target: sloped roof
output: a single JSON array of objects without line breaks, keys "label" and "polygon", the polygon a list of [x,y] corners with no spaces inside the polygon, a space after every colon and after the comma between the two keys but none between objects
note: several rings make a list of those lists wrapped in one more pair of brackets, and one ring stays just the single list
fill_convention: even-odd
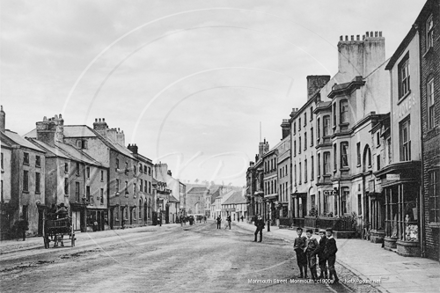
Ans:
[{"label": "sloped roof", "polygon": [[5,136],[17,144],[24,147],[34,150],[42,152],[44,152],[44,150],[43,150],[30,142],[16,133],[9,130],[4,130],[6,131],[1,133],[5,135]]},{"label": "sloped roof", "polygon": [[102,166],[101,163],[100,163],[92,158],[84,152],[73,147],[73,146],[63,143],[56,143],[56,146],[61,149],[67,154],[74,159],[82,161],[88,164]]},{"label": "sloped roof", "polygon": [[179,202],[178,198],[177,200],[173,195],[170,195],[169,200],[169,202]]},{"label": "sloped roof", "polygon": [[60,157],[66,159],[70,159],[63,151],[55,147],[53,147],[41,141],[39,141],[35,139],[29,138],[29,140],[33,143],[46,151],[48,157],[53,156]]},{"label": "sloped roof", "polygon": [[223,204],[223,205],[228,204],[243,204],[247,203],[246,199],[242,196],[242,191],[235,191]]},{"label": "sloped roof", "polygon": [[193,186],[195,187],[191,187],[187,192],[187,194],[198,194],[202,193],[203,194],[207,192],[208,190],[208,188],[206,187],[199,187]]}]

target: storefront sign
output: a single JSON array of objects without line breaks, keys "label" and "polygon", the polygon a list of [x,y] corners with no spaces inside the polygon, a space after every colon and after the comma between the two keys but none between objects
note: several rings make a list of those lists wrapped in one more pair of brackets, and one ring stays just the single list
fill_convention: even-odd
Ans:
[{"label": "storefront sign", "polygon": [[400,174],[387,174],[386,177],[387,181],[395,181],[400,180]]},{"label": "storefront sign", "polygon": [[335,194],[335,190],[325,190],[323,191],[324,195],[325,196],[331,196]]}]

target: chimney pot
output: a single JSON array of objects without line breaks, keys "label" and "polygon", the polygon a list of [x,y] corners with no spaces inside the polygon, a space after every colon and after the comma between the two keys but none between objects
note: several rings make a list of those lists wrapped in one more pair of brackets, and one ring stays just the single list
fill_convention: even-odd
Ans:
[{"label": "chimney pot", "polygon": [[102,118],[102,121],[105,122],[105,118]]},{"label": "chimney pot", "polygon": [[379,37],[382,37],[382,31],[379,31]]},{"label": "chimney pot", "polygon": [[370,32],[370,37],[373,37],[373,31]]},{"label": "chimney pot", "polygon": [[348,35],[345,36],[345,41],[348,41]]},{"label": "chimney pot", "polygon": [[340,41],[343,41],[343,36],[340,36]]},{"label": "chimney pot", "polygon": [[366,35],[367,39],[369,36],[369,32],[367,30]]},{"label": "chimney pot", "polygon": [[360,39],[360,35],[357,35],[356,37],[359,42]]},{"label": "chimney pot", "polygon": [[378,37],[378,31],[375,32],[375,37]]},{"label": "chimney pot", "polygon": [[351,41],[354,41],[354,37],[355,36],[351,35]]}]

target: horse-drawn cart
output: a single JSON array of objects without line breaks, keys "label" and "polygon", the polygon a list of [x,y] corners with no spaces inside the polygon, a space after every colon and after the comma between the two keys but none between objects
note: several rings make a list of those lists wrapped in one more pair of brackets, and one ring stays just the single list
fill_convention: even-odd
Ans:
[{"label": "horse-drawn cart", "polygon": [[67,239],[71,241],[71,246],[74,247],[75,245],[75,236],[73,227],[72,222],[70,217],[66,217],[58,219],[47,219],[43,218],[43,236],[45,249],[50,247],[50,242],[54,242],[54,247],[57,247],[59,243],[64,246],[63,240],[65,235],[68,235],[69,238]]}]

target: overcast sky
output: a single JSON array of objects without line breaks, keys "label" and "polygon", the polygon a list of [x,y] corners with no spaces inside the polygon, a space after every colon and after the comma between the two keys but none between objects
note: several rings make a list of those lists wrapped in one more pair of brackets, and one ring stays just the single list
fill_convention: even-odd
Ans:
[{"label": "overcast sky", "polygon": [[110,128],[118,127],[124,130],[127,143],[137,143],[140,153],[168,164],[174,175],[184,181],[196,179],[245,185],[245,169],[258,151],[261,121],[263,135],[273,147],[281,138],[281,121],[288,118],[292,107],[301,107],[306,100],[306,75],[334,75],[337,70],[337,44],[340,35],[363,35],[367,31],[382,31],[386,41],[386,54],[388,59],[409,30],[424,4],[425,0],[324,0],[318,1],[268,0],[212,0],[75,1],[69,0],[33,1],[1,0],[1,77],[0,98],[7,116],[6,127],[22,135],[35,127],[35,122],[62,112],[66,124],[86,124],[91,126],[95,118],[105,118]]}]

